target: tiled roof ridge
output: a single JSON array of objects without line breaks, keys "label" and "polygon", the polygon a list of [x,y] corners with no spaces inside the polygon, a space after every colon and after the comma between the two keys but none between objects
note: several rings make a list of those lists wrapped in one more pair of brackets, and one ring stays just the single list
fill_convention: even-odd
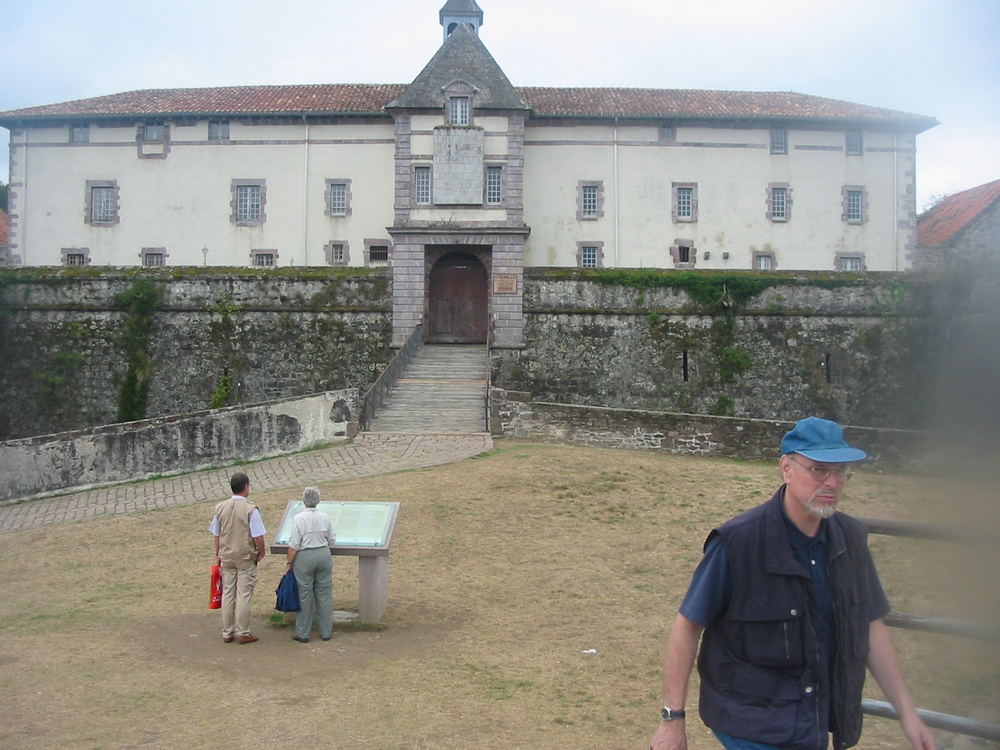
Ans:
[{"label": "tiled roof ridge", "polygon": [[943,247],[952,244],[958,236],[977,220],[982,214],[1000,201],[1000,178],[993,181],[946,196],[919,221],[917,227],[917,245],[923,247]]}]

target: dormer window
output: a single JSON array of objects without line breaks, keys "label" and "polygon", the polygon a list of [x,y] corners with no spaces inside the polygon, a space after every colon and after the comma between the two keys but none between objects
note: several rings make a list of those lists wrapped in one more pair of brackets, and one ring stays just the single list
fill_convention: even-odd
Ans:
[{"label": "dormer window", "polygon": [[449,124],[455,126],[468,126],[470,123],[470,98],[467,96],[454,96],[449,99],[448,120]]}]

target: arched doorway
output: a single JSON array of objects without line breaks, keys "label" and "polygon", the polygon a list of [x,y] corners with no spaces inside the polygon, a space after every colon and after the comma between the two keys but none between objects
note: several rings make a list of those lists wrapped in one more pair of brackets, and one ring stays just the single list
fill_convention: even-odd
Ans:
[{"label": "arched doorway", "polygon": [[454,252],[441,257],[431,269],[428,295],[428,341],[432,343],[485,343],[487,339],[488,317],[487,273],[482,263],[473,255],[463,252]]}]

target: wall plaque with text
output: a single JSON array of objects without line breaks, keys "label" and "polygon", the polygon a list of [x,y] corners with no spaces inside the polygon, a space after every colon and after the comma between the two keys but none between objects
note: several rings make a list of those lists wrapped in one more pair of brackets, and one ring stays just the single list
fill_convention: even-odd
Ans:
[{"label": "wall plaque with text", "polygon": [[518,289],[517,278],[516,274],[496,274],[494,277],[493,294],[517,294]]}]

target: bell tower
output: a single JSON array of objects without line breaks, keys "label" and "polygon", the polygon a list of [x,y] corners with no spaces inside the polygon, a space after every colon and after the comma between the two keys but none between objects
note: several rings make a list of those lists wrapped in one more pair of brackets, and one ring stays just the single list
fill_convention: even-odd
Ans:
[{"label": "bell tower", "polygon": [[477,36],[479,28],[483,23],[483,12],[474,0],[448,0],[439,12],[439,19],[443,29],[443,36],[445,41],[460,24],[467,24],[472,27]]}]

